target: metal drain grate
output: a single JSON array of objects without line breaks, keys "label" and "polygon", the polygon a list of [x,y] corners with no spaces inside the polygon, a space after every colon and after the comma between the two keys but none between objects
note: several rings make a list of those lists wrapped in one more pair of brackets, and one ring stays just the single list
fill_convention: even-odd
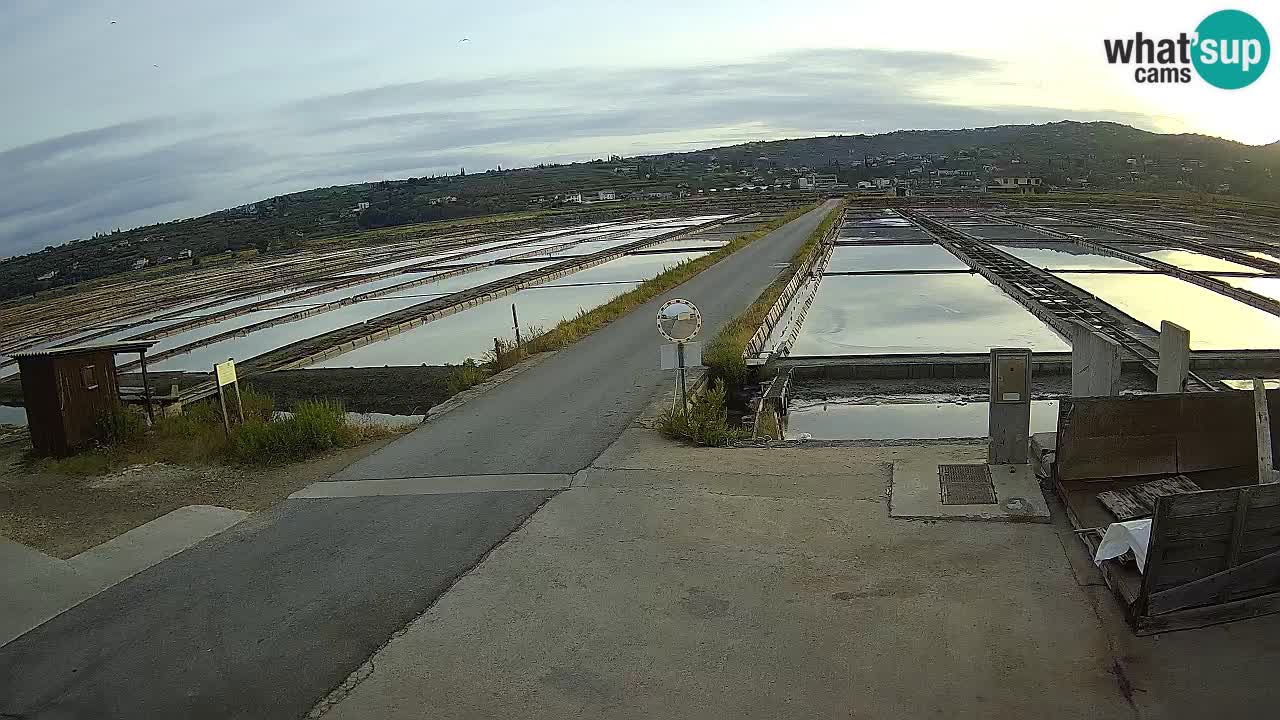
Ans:
[{"label": "metal drain grate", "polygon": [[942,505],[994,504],[997,502],[989,467],[984,464],[943,464],[938,466]]}]

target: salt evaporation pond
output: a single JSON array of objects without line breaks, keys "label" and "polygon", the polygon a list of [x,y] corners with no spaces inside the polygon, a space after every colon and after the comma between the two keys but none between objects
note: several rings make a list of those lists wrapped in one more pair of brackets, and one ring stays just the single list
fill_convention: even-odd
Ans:
[{"label": "salt evaporation pond", "polygon": [[25,426],[28,424],[25,408],[21,406],[0,405],[0,425]]},{"label": "salt evaporation pond", "polygon": [[1192,350],[1280,349],[1280,317],[1244,304],[1215,292],[1164,274],[1110,274],[1058,273],[1058,277],[1096,296],[1153,329],[1158,330],[1162,320],[1173,321],[1190,331]]},{"label": "salt evaporation pond", "polygon": [[1070,242],[1063,241],[1038,245],[1026,245],[1007,243],[994,243],[995,247],[1013,256],[1041,269],[1063,270],[1097,270],[1148,271],[1146,267],[1121,258],[1085,250]]},{"label": "salt evaporation pond", "polygon": [[479,360],[493,347],[493,338],[513,338],[511,304],[516,304],[522,330],[536,326],[548,329],[564,319],[595,307],[636,286],[636,281],[604,284],[536,287],[524,290],[422,325],[384,340],[370,344],[310,366],[314,368],[333,368],[460,364],[468,358]]},{"label": "salt evaporation pond", "polygon": [[[843,403],[836,399],[824,401],[793,401],[790,406],[785,437],[794,440],[806,434],[813,440],[874,440],[968,438],[988,436],[989,404],[985,402],[958,403],[906,403],[870,405]],[[1030,434],[1056,431],[1058,407],[1057,400],[1038,400],[1031,403]]]},{"label": "salt evaporation pond", "polygon": [[878,271],[945,270],[970,270],[966,264],[944,248],[936,244],[903,244],[899,245],[857,246],[836,246],[823,272],[827,273]]},{"label": "salt evaporation pond", "polygon": [[1117,249],[1121,249],[1161,261],[1185,270],[1204,272],[1240,272],[1254,274],[1264,274],[1261,270],[1211,256],[1185,250],[1163,249],[1140,245],[1116,245]]},{"label": "salt evaporation pond", "polygon": [[308,317],[268,327],[242,336],[230,337],[157,362],[153,368],[159,371],[206,371],[215,363],[231,358],[242,361],[308,338],[371,319],[460,291],[547,265],[549,263],[532,263],[507,266],[495,266],[450,277],[342,306]]},{"label": "salt evaporation pond", "polygon": [[1070,345],[1016,302],[979,276],[967,274],[933,275],[824,276],[791,352],[793,356],[888,354],[987,353],[991,347],[1027,347],[1039,352],[1069,352]]}]

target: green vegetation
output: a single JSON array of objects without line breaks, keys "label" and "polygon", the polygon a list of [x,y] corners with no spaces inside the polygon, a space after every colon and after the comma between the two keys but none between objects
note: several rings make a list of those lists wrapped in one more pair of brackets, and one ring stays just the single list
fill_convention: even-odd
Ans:
[{"label": "green vegetation", "polygon": [[457,367],[448,381],[448,389],[451,394],[456,394],[483,382],[493,375],[497,370],[485,365],[478,364],[475,360],[469,358]]},{"label": "green vegetation", "polygon": [[731,387],[740,387],[750,378],[750,369],[746,366],[743,356],[746,346],[788,283],[819,247],[823,238],[840,218],[840,208],[830,212],[815,229],[793,256],[788,267],[778,277],[745,311],[725,325],[713,339],[705,345],[703,360],[713,377],[723,381]]},{"label": "green vegetation", "polygon": [[749,437],[749,433],[744,428],[733,426],[728,420],[726,387],[723,382],[717,379],[703,392],[697,395],[690,401],[688,413],[682,408],[667,409],[659,418],[658,429],[669,437],[708,446],[719,447]]},{"label": "green vegetation", "polygon": [[749,233],[745,233],[713,252],[696,259],[683,262],[640,284],[635,288],[603,305],[563,321],[549,331],[533,326],[523,331],[523,343],[519,345],[513,340],[499,338],[495,348],[485,353],[483,361],[468,360],[456,367],[448,383],[450,392],[455,394],[487,380],[495,374],[513,366],[533,354],[561,349],[627,314],[639,306],[681,284],[750,243],[813,209],[814,205],[806,205],[782,216]]},{"label": "green vegetation", "polygon": [[348,447],[395,434],[397,430],[351,422],[340,404],[330,401],[306,401],[296,404],[290,414],[277,414],[271,396],[246,388],[242,392],[243,423],[233,423],[231,435],[227,435],[219,407],[215,402],[207,401],[188,406],[182,414],[161,418],[148,431],[140,409],[122,406],[104,422],[104,440],[98,446],[67,458],[41,460],[42,470],[76,475],[101,474],[122,466],[159,462],[186,465],[233,463],[252,465],[270,465],[302,460],[332,449]]},{"label": "green vegetation", "polygon": [[525,352],[534,353],[558,350],[628,314],[637,307],[680,285],[742,248],[813,209],[815,205],[808,205],[791,211],[751,232],[739,236],[724,246],[702,257],[683,262],[642,283],[632,290],[600,306],[564,321],[545,333],[531,334],[526,342]]}]

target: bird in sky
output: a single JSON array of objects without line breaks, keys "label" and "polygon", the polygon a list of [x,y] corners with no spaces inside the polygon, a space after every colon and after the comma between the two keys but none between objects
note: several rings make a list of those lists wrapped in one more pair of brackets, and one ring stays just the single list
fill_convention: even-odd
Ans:
[{"label": "bird in sky", "polygon": [[466,42],[470,42],[470,38],[463,38],[458,41],[460,43]]}]

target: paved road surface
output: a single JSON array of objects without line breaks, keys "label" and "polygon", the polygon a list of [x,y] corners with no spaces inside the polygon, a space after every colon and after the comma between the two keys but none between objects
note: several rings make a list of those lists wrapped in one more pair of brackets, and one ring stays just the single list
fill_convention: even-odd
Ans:
[{"label": "paved road surface", "polygon": [[682,296],[694,302],[704,314],[703,338],[710,337],[728,320],[740,313],[771,283],[779,271],[778,263],[786,263],[825,214],[820,210],[804,216],[729,257],[666,296],[660,297],[514,380],[448,414],[448,421],[430,424],[339,473],[335,479],[356,479],[523,472],[575,473],[590,464],[644,408],[659,387],[672,381],[671,373],[657,370],[659,339],[655,323],[656,309],[669,297]]},{"label": "paved road surface", "polygon": [[[556,492],[552,489],[431,495],[291,500],[114,587],[0,649],[0,718],[284,718],[301,716]],[[669,376],[657,370],[656,300],[579,344],[344,471],[338,479],[365,480],[406,477],[524,473],[571,473],[586,467],[630,423]],[[731,256],[672,293],[692,299],[705,312],[707,337],[759,295],[833,204],[828,204]]]}]

